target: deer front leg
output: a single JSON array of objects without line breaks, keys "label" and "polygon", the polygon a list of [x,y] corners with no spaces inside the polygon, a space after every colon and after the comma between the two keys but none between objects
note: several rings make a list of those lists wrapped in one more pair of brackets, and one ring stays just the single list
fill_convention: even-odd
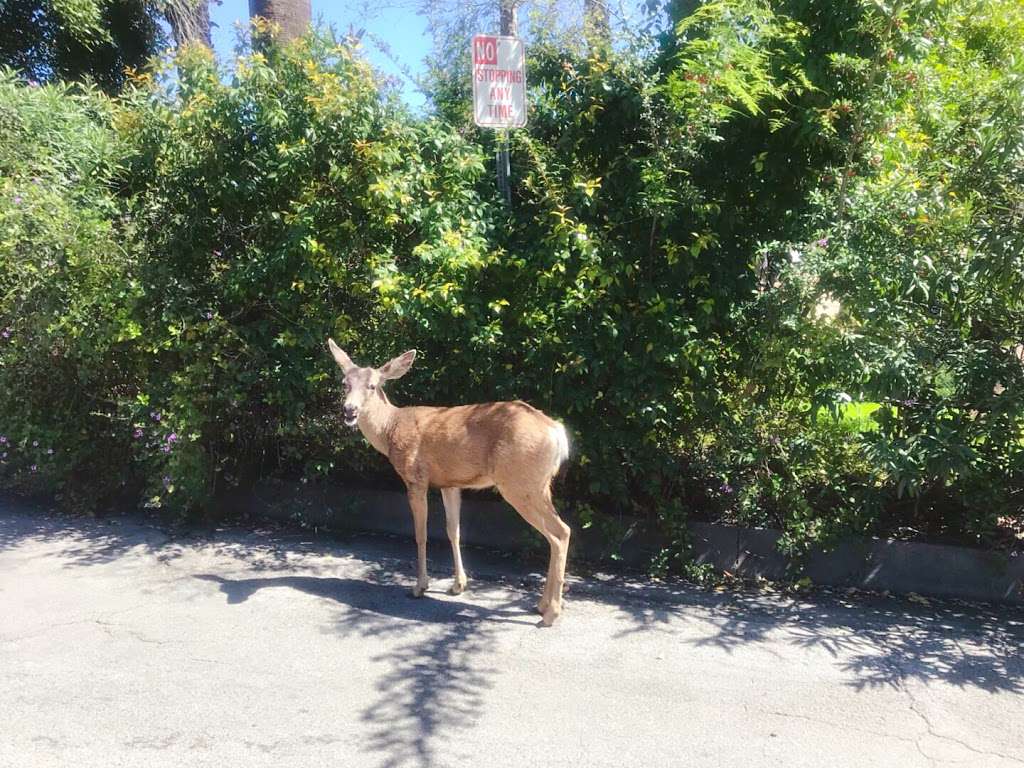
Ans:
[{"label": "deer front leg", "polygon": [[413,597],[419,598],[426,592],[428,585],[426,549],[427,543],[427,487],[408,487],[408,498],[413,518],[415,537],[417,549],[417,582],[412,592]]},{"label": "deer front leg", "polygon": [[461,490],[457,488],[442,488],[441,493],[445,508],[447,532],[452,548],[454,567],[454,581],[451,588],[451,594],[456,595],[462,593],[465,589],[468,581],[462,563],[460,548],[460,522]]}]

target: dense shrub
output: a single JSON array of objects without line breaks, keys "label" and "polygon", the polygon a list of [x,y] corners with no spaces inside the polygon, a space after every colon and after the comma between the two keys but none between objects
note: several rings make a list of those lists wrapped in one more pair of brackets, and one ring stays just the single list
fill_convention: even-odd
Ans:
[{"label": "dense shrub", "polygon": [[[786,530],[785,545],[796,550],[847,533],[921,532],[992,541],[998,519],[1021,514],[1021,305],[1020,170],[1021,136],[1020,7],[1012,3],[960,4],[904,3],[888,10],[871,4],[723,0],[687,7],[655,56],[633,50],[588,52],[539,35],[530,55],[535,98],[528,130],[515,135],[516,209],[496,234],[513,258],[495,264],[490,285],[530,287],[505,293],[509,302],[501,345],[537,367],[512,371],[511,384],[581,425],[575,495],[609,510],[656,515],[671,529],[688,510]],[[465,94],[443,82],[441,110],[454,122],[466,119]]]},{"label": "dense shrub", "polygon": [[[282,50],[271,47],[239,61],[232,83],[225,85],[207,51],[197,47],[178,58],[179,83],[172,99],[161,98],[158,85],[141,84],[118,127],[136,148],[128,172],[132,216],[144,233],[138,276],[143,290],[135,312],[148,358],[132,421],[148,433],[178,436],[171,450],[148,458],[150,478],[168,478],[179,499],[199,500],[220,482],[271,470],[328,471],[341,456],[346,467],[362,469],[369,452],[336,421],[336,378],[324,349],[329,334],[361,360],[377,362],[429,335],[431,316],[467,311],[477,274],[487,260],[485,207],[472,188],[484,165],[478,151],[439,124],[413,121],[396,105],[381,100],[373,73],[349,48],[314,37]],[[437,373],[437,358],[429,356],[409,384],[412,389]]]},{"label": "dense shrub", "polygon": [[440,70],[434,89],[438,118],[416,118],[389,97],[356,51],[317,35],[282,49],[267,41],[225,74],[201,47],[180,52],[170,70],[140,75],[117,103],[87,90],[17,86],[10,74],[0,81],[0,261],[0,377],[4,483],[95,499],[123,488],[152,504],[184,510],[210,509],[216,491],[269,474],[391,477],[384,461],[338,423],[336,376],[323,344],[330,334],[360,361],[379,362],[408,347],[421,352],[416,367],[396,386],[396,401],[440,404],[521,397],[566,421],[576,458],[561,496],[585,523],[603,525],[612,545],[632,520],[654,521],[685,543],[682,523],[693,514],[785,529],[784,545],[796,551],[851,531],[888,534],[903,529],[992,541],[998,518],[1019,516],[1022,486],[1021,293],[1022,127],[1019,8],[995,2],[976,13],[959,4],[904,3],[895,10],[849,2],[719,0],[677,15],[667,34],[613,49],[583,50],[539,33],[531,49],[532,108],[529,128],[513,135],[513,207],[498,201],[489,171],[495,137],[470,126],[457,64]]},{"label": "dense shrub", "polygon": [[[754,290],[756,243],[797,222],[798,211],[769,211],[762,203],[772,198],[761,178],[767,146],[740,134],[753,128],[776,141],[766,126],[770,114],[776,125],[789,127],[790,121],[775,116],[776,106],[810,89],[799,63],[803,26],[763,9],[746,16],[735,14],[741,3],[712,3],[679,27],[662,53],[653,56],[642,41],[624,50],[581,50],[539,31],[531,52],[530,78],[535,88],[529,127],[513,136],[514,206],[494,235],[507,255],[488,268],[487,299],[495,308],[500,340],[485,368],[483,393],[526,396],[565,419],[575,434],[578,464],[570,476],[570,491],[588,518],[606,513],[655,518],[674,529],[692,509],[718,509],[728,484],[719,469],[702,460],[704,439],[730,424],[725,417],[735,360],[736,310]],[[465,96],[455,83],[441,80],[439,109],[454,122],[466,119]],[[789,187],[805,183],[806,165],[792,164]],[[766,191],[757,199],[749,192],[760,183]],[[487,147],[492,137],[482,133],[477,140]]]},{"label": "dense shrub", "polygon": [[[341,455],[347,468],[364,469],[369,452],[333,418],[336,391],[324,340],[331,334],[362,360],[378,360],[429,335],[432,316],[466,313],[476,274],[492,256],[485,247],[486,210],[472,186],[484,166],[478,151],[441,125],[414,122],[395,105],[381,102],[373,73],[351,51],[316,37],[283,51],[272,48],[241,61],[233,83],[224,84],[207,52],[194,48],[178,57],[177,86],[170,96],[158,76],[142,76],[119,108],[92,93],[74,98],[60,89],[29,89],[4,81],[5,116],[18,131],[5,136],[5,258],[4,347],[0,352],[4,385],[2,433],[24,459],[4,466],[6,478],[20,484],[43,466],[26,447],[59,445],[64,462],[52,468],[55,481],[81,471],[121,483],[139,480],[149,503],[185,509],[203,508],[218,488],[273,470],[326,473]],[[426,366],[409,379],[412,385],[432,379]],[[46,162],[58,169],[44,180]]]},{"label": "dense shrub", "polygon": [[122,471],[129,441],[120,420],[115,394],[136,383],[123,347],[135,332],[130,313],[136,287],[132,277],[136,256],[132,225],[123,219],[111,184],[127,152],[110,125],[117,108],[102,94],[60,86],[34,87],[18,86],[11,72],[0,72],[0,444],[0,478],[23,487],[54,489],[88,498],[116,491],[127,477]]},{"label": "dense shrub", "polygon": [[[777,289],[763,294],[744,314],[753,348],[751,384],[760,395],[754,400],[770,417],[798,405],[812,419],[823,405],[838,415],[850,398],[879,403],[870,429],[847,437],[843,448],[813,480],[786,469],[779,473],[748,471],[751,481],[766,494],[778,483],[798,489],[811,508],[790,498],[778,511],[798,542],[847,530],[888,531],[897,528],[991,540],[1000,517],[1019,517],[1024,479],[1024,382],[1019,345],[1024,337],[1024,243],[1020,227],[1024,185],[1024,74],[1019,57],[1024,18],[1018,3],[990,2],[982,6],[905,4],[886,14],[877,9],[866,15],[863,26],[878,42],[872,57],[837,59],[844,71],[865,73],[865,91],[849,129],[847,161],[822,171],[803,243],[775,244]],[[771,505],[759,505],[752,519],[760,521]]]}]

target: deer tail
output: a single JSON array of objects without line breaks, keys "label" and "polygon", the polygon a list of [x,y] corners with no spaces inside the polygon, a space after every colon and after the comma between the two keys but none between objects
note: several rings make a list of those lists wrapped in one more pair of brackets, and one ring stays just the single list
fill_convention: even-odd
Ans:
[{"label": "deer tail", "polygon": [[570,456],[570,446],[567,433],[563,424],[557,422],[549,428],[552,442],[556,449],[550,474],[554,477],[563,477],[565,470],[565,465]]}]

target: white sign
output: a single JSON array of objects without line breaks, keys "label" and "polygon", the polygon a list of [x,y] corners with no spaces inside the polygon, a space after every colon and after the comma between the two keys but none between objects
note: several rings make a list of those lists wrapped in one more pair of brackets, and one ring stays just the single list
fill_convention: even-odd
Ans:
[{"label": "white sign", "polygon": [[477,126],[491,128],[520,128],[526,126],[526,86],[524,45],[518,37],[478,35],[472,38],[472,61],[474,120]]}]

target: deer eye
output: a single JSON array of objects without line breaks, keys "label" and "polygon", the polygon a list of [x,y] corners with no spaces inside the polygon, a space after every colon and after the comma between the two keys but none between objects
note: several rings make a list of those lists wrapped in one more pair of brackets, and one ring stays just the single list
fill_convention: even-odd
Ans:
[{"label": "deer eye", "polygon": [[369,384],[368,387],[369,391],[370,389],[371,391],[376,389],[376,384]]}]

